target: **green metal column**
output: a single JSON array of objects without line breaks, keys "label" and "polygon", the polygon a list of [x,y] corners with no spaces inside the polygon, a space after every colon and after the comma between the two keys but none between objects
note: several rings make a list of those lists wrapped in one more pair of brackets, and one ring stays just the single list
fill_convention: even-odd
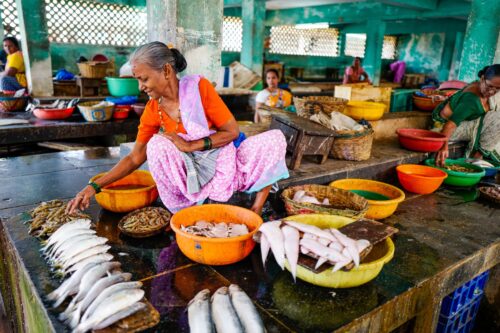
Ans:
[{"label": "green metal column", "polygon": [[148,41],[154,41],[158,40],[166,43],[170,43],[180,50],[187,60],[188,66],[184,74],[201,74],[211,81],[217,81],[219,74],[221,63],[222,24],[223,18],[223,0],[147,0],[148,22]]},{"label": "green metal column", "polygon": [[265,29],[264,21],[266,12],[265,5],[265,0],[243,0],[242,3],[243,38],[241,56],[241,63],[254,71],[260,75],[262,74],[263,66],[264,39]]},{"label": "green metal column", "polygon": [[468,82],[473,81],[477,79],[477,72],[485,66],[492,64],[494,58],[500,26],[500,1],[496,0],[473,0],[471,6],[471,11],[468,20],[462,56],[459,73],[459,79]]},{"label": "green metal column", "polygon": [[456,32],[445,32],[445,38],[443,51],[441,59],[441,63],[439,69],[439,74],[438,79],[441,81],[446,81],[449,79],[453,56],[455,44]]},{"label": "green metal column", "polygon": [[28,84],[31,93],[35,96],[49,96],[53,95],[52,69],[46,17],[44,0],[16,0],[16,5],[18,13],[21,35],[21,40]]},{"label": "green metal column", "polygon": [[385,31],[386,23],[380,20],[368,20],[366,25],[367,29],[367,38],[365,51],[365,55],[362,66],[366,71],[369,75],[372,81],[373,85],[378,85],[380,81],[381,71],[381,67],[382,61],[381,61],[383,41]]}]

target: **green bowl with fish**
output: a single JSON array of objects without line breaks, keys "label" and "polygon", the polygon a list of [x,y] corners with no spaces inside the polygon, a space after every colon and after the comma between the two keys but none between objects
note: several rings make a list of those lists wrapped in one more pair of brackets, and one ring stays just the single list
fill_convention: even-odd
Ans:
[{"label": "green bowl with fish", "polygon": [[428,159],[425,161],[425,165],[437,168],[447,173],[448,177],[444,181],[445,184],[460,187],[470,187],[476,185],[485,175],[485,170],[478,166],[459,160],[450,159],[446,159],[444,168],[435,165],[435,159]]}]

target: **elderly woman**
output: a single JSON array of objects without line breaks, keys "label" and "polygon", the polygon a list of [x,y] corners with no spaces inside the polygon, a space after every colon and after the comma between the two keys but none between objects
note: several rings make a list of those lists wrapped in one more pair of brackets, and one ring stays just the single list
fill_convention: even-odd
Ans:
[{"label": "elderly woman", "polygon": [[[471,83],[437,106],[432,115],[435,128],[448,137],[450,141],[468,141],[467,157],[486,159],[496,165],[500,165],[500,112],[494,104],[493,98],[500,90],[500,64],[495,64],[480,70],[478,74],[479,80]],[[436,155],[436,165],[443,166],[449,154],[447,142]]]},{"label": "elderly woman", "polygon": [[25,73],[25,67],[22,53],[19,47],[19,43],[17,39],[13,37],[7,37],[3,39],[3,47],[7,55],[7,61],[4,72],[0,72],[0,90],[7,92],[16,91],[27,87],[27,83]]},{"label": "elderly woman", "polygon": [[[256,110],[260,108],[261,106],[266,105],[271,107],[284,108],[291,105],[292,99],[292,94],[285,90],[278,88],[279,79],[279,75],[277,70],[273,69],[268,69],[265,74],[266,78],[267,88],[259,92],[256,97]],[[254,120],[257,124],[260,120],[257,110],[255,114]]]},{"label": "elderly woman", "polygon": [[286,142],[283,134],[277,130],[270,131],[248,138],[237,149],[232,142],[240,135],[237,122],[208,80],[198,75],[184,76],[180,81],[176,75],[187,67],[186,61],[179,51],[159,42],[152,42],[138,48],[131,56],[130,60],[134,76],[139,80],[140,88],[149,95],[150,99],[141,118],[136,143],[131,153],[123,159],[104,176],[86,186],[68,205],[68,211],[72,212],[77,208],[84,209],[89,206],[90,198],[103,187],[129,174],[148,160],[149,167],[157,185],[162,202],[170,211],[175,212],[183,208],[202,203],[208,198],[221,202],[227,201],[235,191],[257,192],[255,200],[251,209],[260,214],[272,184],[288,176],[288,171],[285,164]]}]

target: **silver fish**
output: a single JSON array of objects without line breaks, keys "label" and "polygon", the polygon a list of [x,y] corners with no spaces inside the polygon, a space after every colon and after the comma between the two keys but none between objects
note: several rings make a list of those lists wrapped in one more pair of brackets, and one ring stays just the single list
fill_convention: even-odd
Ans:
[{"label": "silver fish", "polygon": [[262,224],[259,229],[266,237],[269,242],[274,256],[279,266],[284,269],[285,256],[284,247],[284,242],[283,235],[279,227],[280,227],[281,221],[274,221],[268,222]]},{"label": "silver fish", "polygon": [[92,315],[95,310],[106,298],[119,291],[124,290],[135,289],[139,289],[142,287],[142,283],[137,281],[132,282],[128,282],[118,283],[107,288],[103,290],[101,294],[94,299],[85,312],[82,317],[82,321],[86,320]]},{"label": "silver fish", "polygon": [[116,284],[122,282],[129,281],[133,275],[129,273],[120,273],[122,274],[113,275],[106,277],[102,278],[95,283],[90,289],[84,299],[78,304],[73,312],[65,311],[59,318],[63,320],[67,318],[69,320],[70,326],[73,328],[77,326],[80,320],[81,315],[88,307],[99,295],[100,293],[108,287]]},{"label": "silver fish", "polygon": [[331,248],[327,247],[323,245],[318,242],[311,239],[304,239],[304,238],[300,240],[300,244],[318,256],[325,257],[330,260],[336,262],[343,261],[346,259],[342,254],[335,250]]},{"label": "silver fish", "polygon": [[136,303],[135,303],[128,307],[124,309],[109,317],[95,326],[94,325],[93,330],[99,330],[107,327],[117,322],[118,321],[146,308],[147,307],[145,303],[140,302]]},{"label": "silver fish", "polygon": [[46,253],[45,256],[50,260],[58,256],[62,253],[67,252],[69,248],[74,247],[75,245],[88,239],[92,239],[98,237],[94,234],[80,234],[82,235],[77,235],[71,238],[67,239],[63,243],[59,243]]},{"label": "silver fish", "polygon": [[66,269],[94,255],[106,253],[111,247],[108,245],[99,245],[88,249],[73,257],[57,265],[58,266],[64,268],[62,269]]},{"label": "silver fish", "polygon": [[67,231],[69,232],[58,234],[56,236],[55,232],[47,241],[47,242],[44,247],[41,248],[41,252],[46,252],[52,248],[52,247],[62,243],[68,239],[80,234],[84,234],[88,233],[91,234],[95,234],[96,232],[95,230],[88,228],[79,228],[81,227],[74,229]]},{"label": "silver fish", "polygon": [[63,253],[58,257],[53,260],[56,263],[61,263],[87,250],[88,249],[98,245],[102,245],[109,241],[107,240],[109,239],[102,237],[97,237],[90,239],[80,242],[82,243],[75,244],[75,246],[70,248],[66,253]]},{"label": "silver fish", "polygon": [[296,228],[286,225],[281,229],[283,234],[284,242],[284,246],[286,257],[290,266],[291,272],[295,282],[296,278],[297,265],[299,254],[299,246],[300,236],[299,232]]},{"label": "silver fish", "polygon": [[79,324],[73,332],[74,333],[83,333],[95,327],[102,322],[121,311],[138,302],[144,297],[145,292],[140,289],[132,289],[128,290],[122,290],[113,294],[104,300],[102,302],[95,310],[89,318]]},{"label": "silver fish", "polygon": [[89,263],[93,263],[97,264],[110,261],[113,259],[113,255],[112,255],[108,253],[101,253],[89,257],[84,259],[81,261],[61,271],[64,275],[78,270]]},{"label": "silver fish", "polygon": [[265,235],[262,233],[260,238],[260,242],[261,252],[262,262],[265,269],[266,264],[266,260],[270,249],[270,244]]},{"label": "silver fish", "polygon": [[71,277],[67,279],[55,290],[48,295],[46,299],[53,301],[55,300],[54,307],[58,307],[69,295],[77,292],[81,279],[85,274],[88,270],[94,266],[94,264],[88,264],[78,271],[74,273]]},{"label": "silver fish", "polygon": [[98,264],[92,267],[82,278],[78,288],[78,292],[71,302],[68,306],[68,309],[73,309],[79,301],[83,300],[89,291],[96,282],[103,276],[108,272],[109,272],[120,267],[122,263],[114,261],[115,262],[106,262]]},{"label": "silver fish", "polygon": [[285,221],[285,223],[305,233],[310,233],[314,235],[319,237],[329,239],[327,240],[334,241],[335,237],[327,231],[326,231],[315,226],[311,225],[304,224],[292,221]]},{"label": "silver fish", "polygon": [[205,289],[196,294],[196,296],[188,303],[188,316],[190,333],[209,333],[214,332],[214,328],[210,312],[210,289]]},{"label": "silver fish", "polygon": [[212,319],[214,321],[217,333],[243,333],[243,329],[239,320],[236,312],[232,305],[228,292],[228,287],[221,287],[213,294],[212,299],[211,307]]},{"label": "silver fish", "polygon": [[82,228],[90,228],[92,222],[88,219],[77,219],[62,225],[47,239],[47,245],[61,238],[64,238],[66,234],[71,233],[72,230]]},{"label": "silver fish", "polygon": [[329,229],[331,232],[342,245],[344,245],[347,250],[349,253],[356,267],[360,266],[359,265],[360,259],[358,248],[355,241],[341,233],[340,231],[334,228]]},{"label": "silver fish", "polygon": [[237,285],[233,284],[229,286],[229,291],[231,299],[232,304],[239,318],[240,322],[244,329],[245,333],[265,333],[265,328],[261,318],[254,304],[247,294]]}]

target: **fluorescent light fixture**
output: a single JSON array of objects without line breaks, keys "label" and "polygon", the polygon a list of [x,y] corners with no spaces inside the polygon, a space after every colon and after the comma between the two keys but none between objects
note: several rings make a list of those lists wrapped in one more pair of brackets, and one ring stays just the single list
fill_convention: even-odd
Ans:
[{"label": "fluorescent light fixture", "polygon": [[329,23],[327,22],[322,22],[320,23],[313,23],[299,24],[295,25],[295,28],[298,29],[305,29],[303,30],[310,29],[325,29],[329,28]]}]

